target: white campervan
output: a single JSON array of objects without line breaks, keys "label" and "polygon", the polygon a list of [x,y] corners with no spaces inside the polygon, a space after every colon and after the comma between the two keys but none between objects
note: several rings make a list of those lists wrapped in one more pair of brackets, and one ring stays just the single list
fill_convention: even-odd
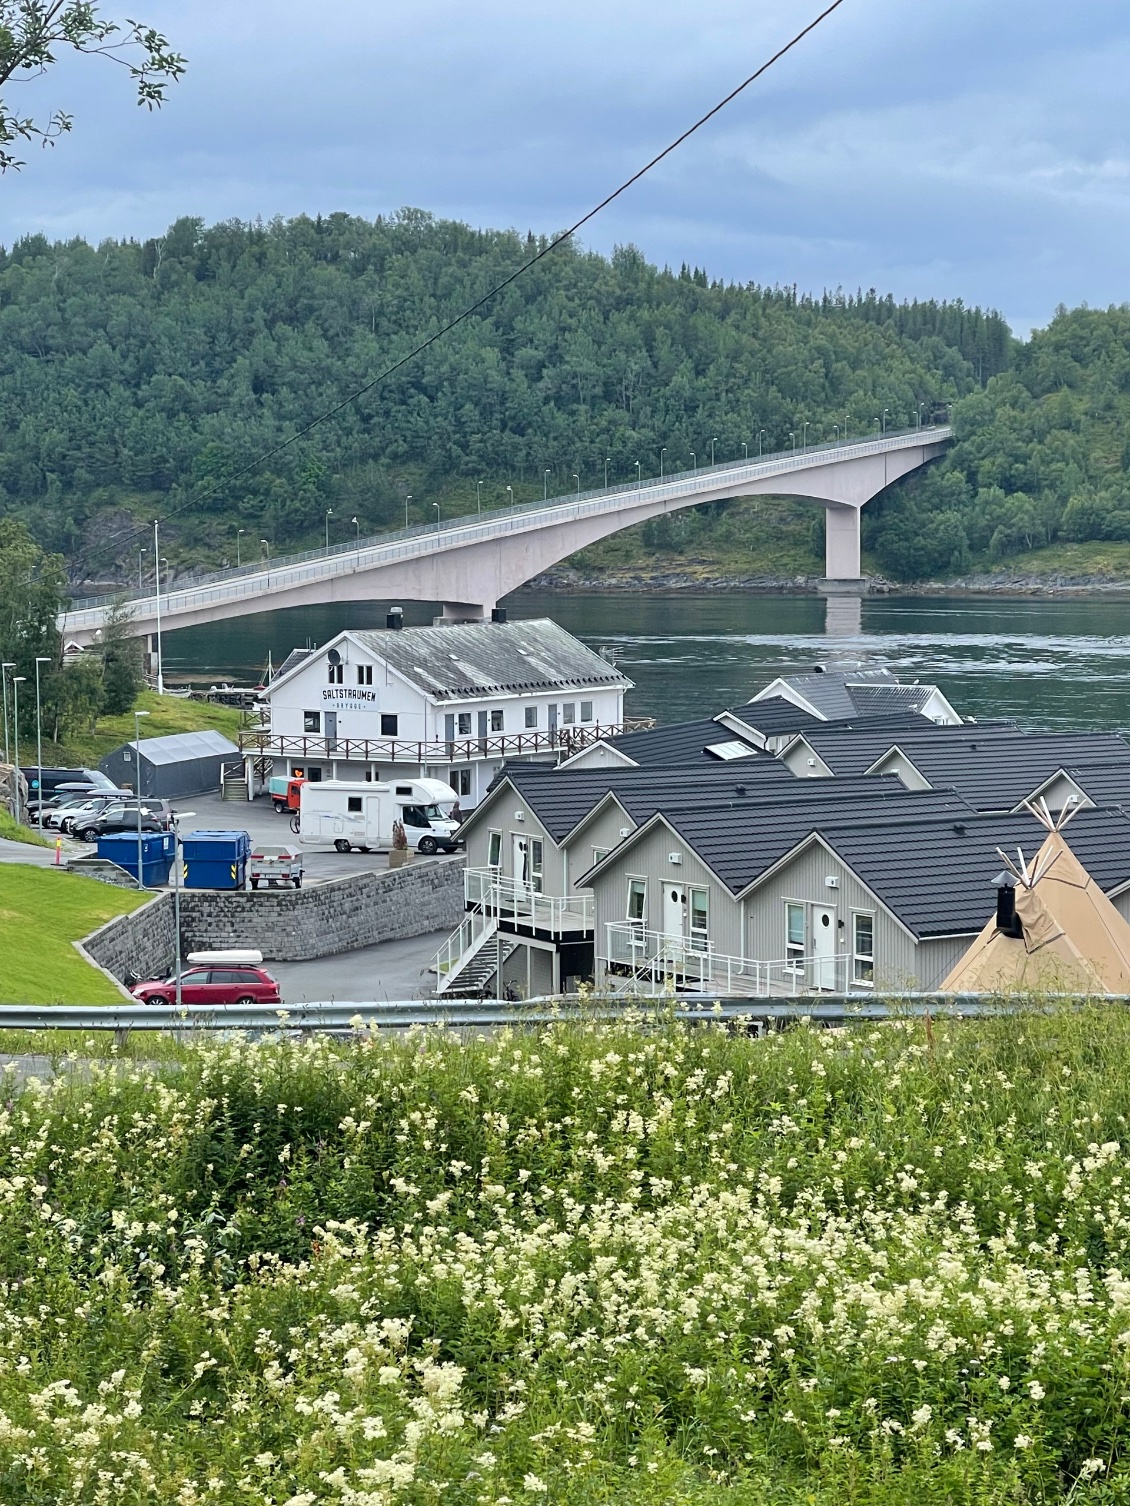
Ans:
[{"label": "white campervan", "polygon": [[409,845],[424,855],[455,851],[458,844],[453,838],[459,824],[450,818],[450,809],[459,801],[456,791],[444,782],[428,778],[408,778],[393,782],[306,781],[300,787],[300,808],[291,823],[303,846],[333,847],[343,853],[355,848],[365,851],[391,849],[393,822],[402,822]]}]

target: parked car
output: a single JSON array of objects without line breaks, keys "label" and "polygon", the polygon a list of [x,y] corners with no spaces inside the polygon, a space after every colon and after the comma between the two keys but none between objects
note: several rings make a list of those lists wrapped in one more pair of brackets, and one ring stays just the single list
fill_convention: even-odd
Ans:
[{"label": "parked car", "polygon": [[77,793],[62,798],[57,797],[44,808],[43,821],[44,827],[70,833],[77,821],[82,822],[85,818],[98,816],[110,805],[120,803],[131,804],[129,800],[123,800],[123,792],[115,791],[111,793]]},{"label": "parked car", "polygon": [[[262,967],[246,965],[198,966],[185,968],[181,974],[181,998],[183,1003],[195,1005],[215,1005],[282,1004],[278,981]],[[176,1000],[176,974],[166,979],[140,982],[131,989],[132,995],[145,1004],[174,1004]]]},{"label": "parked car", "polygon": [[138,804],[122,802],[110,804],[99,814],[74,823],[72,829],[75,836],[86,842],[96,842],[100,836],[121,832],[134,832],[140,827],[141,832],[166,831],[170,826],[171,808],[166,801],[155,800],[141,801],[141,814],[139,823]]}]

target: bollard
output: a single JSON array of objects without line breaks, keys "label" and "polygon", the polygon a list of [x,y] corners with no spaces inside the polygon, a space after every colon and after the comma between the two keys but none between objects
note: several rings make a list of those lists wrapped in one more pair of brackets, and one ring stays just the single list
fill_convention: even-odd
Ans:
[{"label": "bollard", "polygon": [[61,861],[62,837],[58,837],[55,841],[55,852],[54,865],[59,866]]}]

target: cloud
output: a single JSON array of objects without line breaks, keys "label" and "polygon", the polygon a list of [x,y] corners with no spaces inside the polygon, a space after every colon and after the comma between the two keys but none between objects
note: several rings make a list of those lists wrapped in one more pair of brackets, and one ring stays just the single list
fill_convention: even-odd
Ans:
[{"label": "cloud", "polygon": [[[298,0],[163,0],[136,7],[189,56],[189,73],[157,116],[137,109],[119,69],[74,59],[23,90],[21,108],[72,110],[76,132],[50,153],[33,152],[23,175],[0,180],[0,241],[26,233],[152,236],[182,213],[216,219],[346,210],[371,217],[408,203],[481,224],[552,230],[572,221],[762,61],[818,8],[811,0],[721,0],[696,8],[680,0],[544,0],[537,8],[512,0],[341,0],[332,7],[299,6]],[[1103,303],[1127,297],[1124,251],[1130,222],[1130,131],[1122,99],[1130,57],[1130,17],[1124,5],[1093,0],[1085,19],[1043,0],[967,0],[909,8],[889,0],[848,0],[819,30],[586,231],[587,243],[603,250],[633,240],[653,262],[704,264],[714,276],[811,288],[875,286],[902,296],[943,296],[1000,307],[1019,326],[1046,321],[1059,301]]]}]

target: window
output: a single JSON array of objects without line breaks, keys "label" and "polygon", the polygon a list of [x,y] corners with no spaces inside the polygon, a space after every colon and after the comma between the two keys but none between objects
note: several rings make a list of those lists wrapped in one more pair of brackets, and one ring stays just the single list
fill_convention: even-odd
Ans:
[{"label": "window", "polygon": [[398,716],[395,714],[381,714],[380,721],[380,731],[382,736],[387,737],[396,737],[398,734]]},{"label": "window", "polygon": [[490,830],[488,834],[488,855],[487,859],[488,865],[493,868],[499,868],[501,863],[502,835],[501,831]]},{"label": "window", "polygon": [[468,767],[455,771],[453,784],[458,795],[468,797],[471,793],[471,771]]},{"label": "window", "polygon": [[504,711],[501,709],[493,709],[490,713],[490,728],[492,732],[500,733],[504,731]]},{"label": "window", "polygon": [[609,850],[594,847],[592,851],[593,853],[592,866],[595,866],[603,861],[608,855]]},{"label": "window", "polygon": [[627,911],[627,918],[642,925],[646,918],[646,880],[641,878],[630,878],[628,882]]},{"label": "window", "polygon": [[535,706],[527,706],[525,709],[524,724],[526,728],[536,728],[538,724],[538,708]]},{"label": "window", "polygon": [[536,893],[543,893],[543,872],[544,846],[542,841],[537,839],[531,839],[529,845],[529,877],[531,885]]},{"label": "window", "polygon": [[853,978],[856,983],[872,986],[874,982],[874,916],[868,913],[854,913],[852,918],[853,928]]},{"label": "window", "polygon": [[708,944],[708,891],[704,889],[690,889],[690,937],[692,945],[696,950],[705,950]]},{"label": "window", "polygon": [[562,708],[562,722],[565,724],[573,724],[576,719],[576,707],[575,703],[563,703]]},{"label": "window", "polygon": [[793,902],[786,902],[786,960],[794,968],[800,964],[805,954],[805,905]]},{"label": "window", "polygon": [[472,716],[468,711],[463,713],[458,713],[457,721],[458,729],[458,735],[462,737],[469,737],[471,734]]},{"label": "window", "polygon": [[580,704],[580,719],[582,723],[590,723],[593,719],[593,703],[590,701],[582,701]]},{"label": "window", "polygon": [[423,809],[415,805],[407,805],[401,808],[401,820],[406,827],[419,828],[428,828],[430,824]]},{"label": "window", "polygon": [[321,782],[323,775],[323,770],[321,766],[312,766],[308,768],[307,777],[310,782]]},{"label": "window", "polygon": [[357,684],[360,686],[372,685],[373,681],[373,667],[370,665],[357,665]]},{"label": "window", "polygon": [[344,683],[344,665],[340,663],[328,665],[328,683],[340,685]]},{"label": "window", "polygon": [[321,729],[321,714],[317,711],[306,711],[303,713],[304,719],[304,732],[309,733],[319,733]]},{"label": "window", "polygon": [[363,808],[362,797],[358,796],[349,796],[347,799],[347,809],[350,814],[360,814]]}]

